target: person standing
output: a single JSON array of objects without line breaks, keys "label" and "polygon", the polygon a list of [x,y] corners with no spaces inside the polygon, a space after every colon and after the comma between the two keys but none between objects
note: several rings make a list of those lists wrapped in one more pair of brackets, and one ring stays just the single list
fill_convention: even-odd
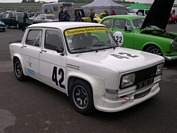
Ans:
[{"label": "person standing", "polygon": [[80,10],[77,10],[76,15],[76,20],[77,22],[81,22],[82,20],[82,14]]},{"label": "person standing", "polygon": [[116,14],[114,10],[112,10],[111,15],[116,15]]},{"label": "person standing", "polygon": [[63,7],[61,5],[60,10],[60,11],[58,15],[58,21],[63,21],[63,16],[64,12],[63,11]]},{"label": "person standing", "polygon": [[108,14],[107,10],[104,10],[104,13],[106,13],[106,16],[109,16],[109,12]]},{"label": "person standing", "polygon": [[68,15],[66,8],[63,12],[62,19],[62,21],[70,21],[70,18],[69,13]]},{"label": "person standing", "polygon": [[23,21],[22,31],[25,31],[26,21],[26,20],[28,17],[26,12],[24,12]]},{"label": "person standing", "polygon": [[90,12],[90,16],[89,16],[91,20],[91,22],[94,22],[95,13],[91,8]]}]

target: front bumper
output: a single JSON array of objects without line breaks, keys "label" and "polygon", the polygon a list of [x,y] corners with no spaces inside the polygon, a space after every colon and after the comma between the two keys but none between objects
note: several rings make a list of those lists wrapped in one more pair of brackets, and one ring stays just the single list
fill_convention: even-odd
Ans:
[{"label": "front bumper", "polygon": [[169,61],[176,60],[177,60],[177,56],[164,56],[165,60]]},{"label": "front bumper", "polygon": [[[154,83],[150,85],[140,89],[141,90],[132,91],[124,92],[126,93],[126,97],[124,94],[118,94],[118,98],[114,99],[110,99],[105,96],[102,96],[103,104],[102,106],[96,106],[95,104],[95,108],[101,111],[106,112],[118,112],[127,109],[144,101],[145,101],[150,98],[157,94],[160,90],[159,83],[157,82],[161,79],[157,78]],[[127,98],[128,96],[128,100]]]},{"label": "front bumper", "polygon": [[107,99],[105,97],[104,102],[104,106],[101,110],[105,112],[116,112],[124,110],[129,108],[142,102],[145,101],[150,98],[157,94],[160,90],[159,85],[158,87],[158,83],[152,87],[150,91],[146,96],[139,98],[135,99],[134,97],[136,94],[137,93],[133,94],[132,94],[128,97],[130,97],[130,100],[126,100],[122,98],[116,101],[111,101],[113,100]]}]

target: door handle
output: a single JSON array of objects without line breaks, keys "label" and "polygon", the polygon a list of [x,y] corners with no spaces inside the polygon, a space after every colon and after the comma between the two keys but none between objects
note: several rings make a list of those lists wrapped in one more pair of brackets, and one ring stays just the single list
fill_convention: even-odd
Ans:
[{"label": "door handle", "polygon": [[28,46],[24,45],[26,46],[22,46],[21,48],[26,48]]},{"label": "door handle", "polygon": [[39,53],[48,52],[46,50],[41,50],[41,52]]}]

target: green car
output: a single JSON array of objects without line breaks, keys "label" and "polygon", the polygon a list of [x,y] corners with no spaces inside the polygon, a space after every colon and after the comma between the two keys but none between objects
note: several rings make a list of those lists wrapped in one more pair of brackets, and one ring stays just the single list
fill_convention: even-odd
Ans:
[{"label": "green car", "polygon": [[[164,56],[167,61],[177,59],[177,33],[173,33],[165,31],[169,16],[167,16],[170,11],[171,7],[170,6],[174,4],[172,4],[168,7],[164,7],[166,8],[164,15],[157,16],[158,13],[153,13],[153,12],[158,10],[159,9],[155,10],[154,11],[153,4],[146,18],[142,16],[119,15],[104,17],[100,22],[100,23],[106,25],[106,27],[110,30],[119,46],[129,48],[145,51],[156,54]],[[154,2],[156,8],[158,3]],[[162,14],[164,13],[159,13]]]}]

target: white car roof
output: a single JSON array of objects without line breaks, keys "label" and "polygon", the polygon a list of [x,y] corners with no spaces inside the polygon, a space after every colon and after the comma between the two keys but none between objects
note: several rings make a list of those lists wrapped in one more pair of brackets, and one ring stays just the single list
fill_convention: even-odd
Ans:
[{"label": "white car roof", "polygon": [[41,23],[30,25],[29,28],[35,28],[39,27],[46,28],[57,28],[63,30],[72,28],[83,27],[98,26],[102,26],[106,27],[104,25],[96,23],[86,22],[51,22],[49,23]]}]

